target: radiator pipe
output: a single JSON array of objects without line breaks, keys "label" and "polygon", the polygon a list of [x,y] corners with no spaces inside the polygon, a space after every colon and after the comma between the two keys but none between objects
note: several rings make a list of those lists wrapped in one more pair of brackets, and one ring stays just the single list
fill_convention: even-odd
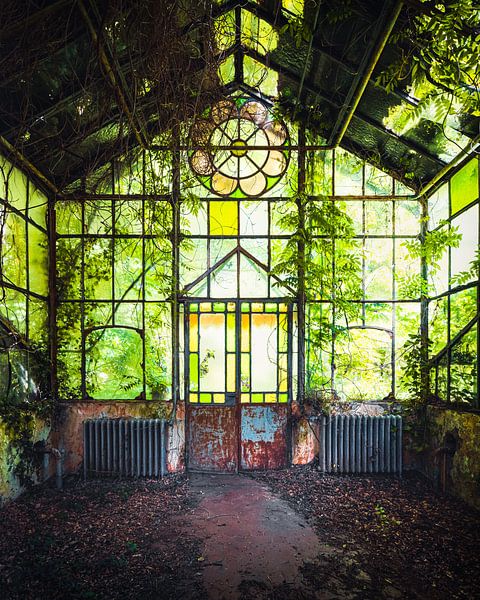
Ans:
[{"label": "radiator pipe", "polygon": [[46,455],[52,455],[56,462],[55,476],[56,490],[63,490],[63,470],[65,454],[65,450],[54,447],[35,447],[36,452]]}]

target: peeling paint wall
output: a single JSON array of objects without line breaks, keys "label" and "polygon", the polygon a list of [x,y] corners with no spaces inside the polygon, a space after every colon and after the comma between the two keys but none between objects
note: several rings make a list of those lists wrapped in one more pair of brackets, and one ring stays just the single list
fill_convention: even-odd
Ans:
[{"label": "peeling paint wall", "polygon": [[[83,421],[87,419],[106,417],[113,418],[154,418],[159,417],[162,406],[157,403],[149,402],[115,402],[109,403],[87,402],[61,404],[59,417],[51,437],[51,444],[65,451],[64,469],[66,473],[76,473],[83,465]],[[183,409],[180,405],[177,411],[175,425],[168,428],[167,457],[167,467],[169,472],[178,471],[184,469],[184,432]]]},{"label": "peeling paint wall", "polygon": [[[15,460],[15,451],[10,438],[3,423],[0,422],[0,506],[13,499],[19,496],[24,490],[19,480],[14,474]],[[55,466],[51,464],[49,454],[43,457],[39,455],[39,466],[31,475],[33,483],[38,483],[47,479],[53,474]],[[34,432],[33,441],[47,440],[50,429],[42,423],[38,422]]]},{"label": "peeling paint wall", "polygon": [[427,441],[428,449],[424,454],[423,467],[425,474],[441,489],[461,498],[469,504],[480,510],[480,414],[471,412],[465,412],[450,410],[434,407],[428,407],[428,437]]}]

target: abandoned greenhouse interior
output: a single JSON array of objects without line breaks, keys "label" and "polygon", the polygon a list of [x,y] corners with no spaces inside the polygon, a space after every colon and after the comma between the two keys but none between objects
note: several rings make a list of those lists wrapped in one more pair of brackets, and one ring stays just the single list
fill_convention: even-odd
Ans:
[{"label": "abandoned greenhouse interior", "polygon": [[0,333],[0,505],[10,506],[29,486],[79,474],[90,480],[99,476],[155,478],[177,473],[252,473],[313,465],[323,473],[399,475],[410,470],[422,473],[432,487],[480,509],[479,280],[480,9],[473,0],[199,0],[24,0],[2,0],[0,23]]}]

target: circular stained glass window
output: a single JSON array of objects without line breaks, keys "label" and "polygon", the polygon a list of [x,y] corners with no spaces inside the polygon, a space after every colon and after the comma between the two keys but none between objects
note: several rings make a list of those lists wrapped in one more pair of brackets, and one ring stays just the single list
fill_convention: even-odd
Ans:
[{"label": "circular stained glass window", "polygon": [[258,100],[249,98],[240,97],[220,101],[212,107],[204,117],[195,121],[190,131],[190,143],[193,148],[189,154],[189,160],[192,170],[205,187],[217,195],[235,197],[259,196],[272,189],[284,174],[288,166],[290,142],[287,129],[284,123],[274,118],[270,109]]}]

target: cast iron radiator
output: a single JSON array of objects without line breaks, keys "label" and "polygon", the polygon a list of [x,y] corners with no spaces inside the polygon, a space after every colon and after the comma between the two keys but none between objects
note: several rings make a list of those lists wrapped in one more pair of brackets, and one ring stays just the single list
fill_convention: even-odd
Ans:
[{"label": "cast iron radiator", "polygon": [[100,419],[84,420],[83,425],[84,455],[84,478],[104,476],[147,477],[155,478],[162,477],[166,470],[166,421],[159,419],[119,419],[100,418]]},{"label": "cast iron radiator", "polygon": [[319,469],[324,472],[331,473],[402,473],[402,417],[390,415],[384,416],[340,415],[319,417]]}]

